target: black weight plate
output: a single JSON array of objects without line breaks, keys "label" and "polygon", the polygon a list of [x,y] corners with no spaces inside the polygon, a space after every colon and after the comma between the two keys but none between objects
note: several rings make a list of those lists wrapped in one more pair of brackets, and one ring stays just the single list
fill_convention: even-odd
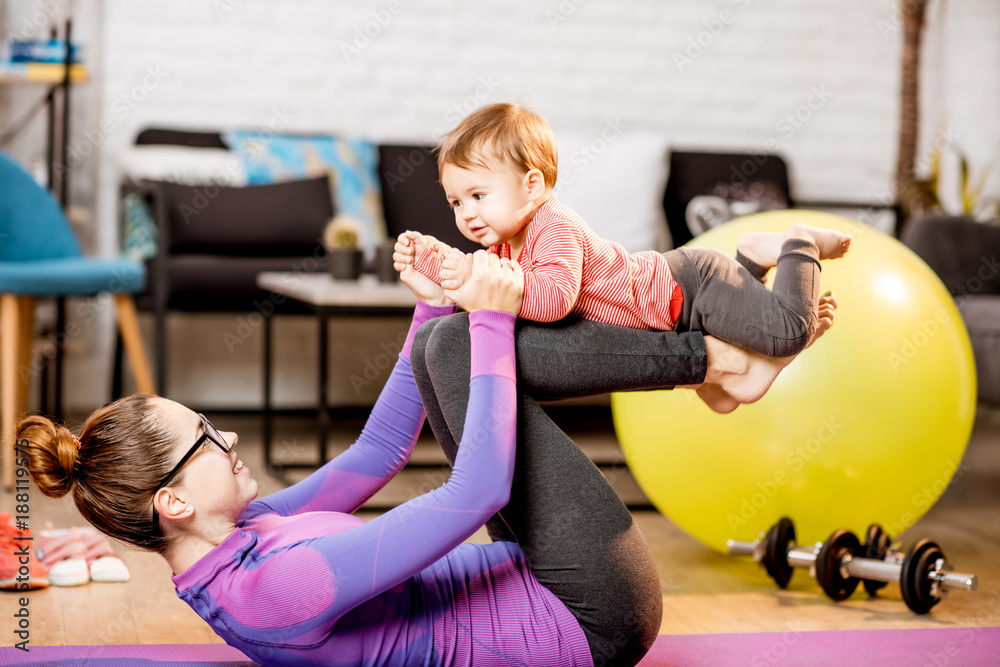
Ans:
[{"label": "black weight plate", "polygon": [[903,599],[906,604],[915,614],[926,614],[940,600],[931,595],[931,582],[928,575],[933,568],[936,560],[945,558],[938,544],[927,539],[923,539],[913,545],[908,552],[902,564],[900,586]]},{"label": "black weight plate", "polygon": [[841,601],[847,599],[855,590],[861,581],[855,577],[842,577],[840,570],[840,563],[845,554],[858,555],[861,551],[861,545],[857,537],[850,531],[841,529],[833,533],[828,540],[824,543],[817,556],[816,563],[816,577],[821,587],[828,596],[835,601]]},{"label": "black weight plate", "polygon": [[[891,539],[879,524],[873,524],[868,527],[866,535],[864,554],[866,558],[883,561],[891,543]],[[879,590],[886,586],[888,582],[873,580],[863,579],[863,584],[866,591],[870,596],[875,596]]]},{"label": "black weight plate", "polygon": [[769,531],[765,539],[765,545],[764,564],[767,572],[781,589],[786,588],[793,574],[793,567],[789,564],[787,554],[789,546],[795,543],[795,532],[793,523],[789,518],[783,517]]}]

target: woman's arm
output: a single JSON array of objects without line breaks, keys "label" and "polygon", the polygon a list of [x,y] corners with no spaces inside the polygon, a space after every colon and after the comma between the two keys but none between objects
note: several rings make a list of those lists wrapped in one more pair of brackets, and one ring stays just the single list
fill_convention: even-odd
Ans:
[{"label": "woman's arm", "polygon": [[298,483],[258,501],[261,505],[283,516],[318,510],[352,513],[388,482],[406,464],[424,422],[424,411],[414,381],[409,359],[413,338],[420,325],[431,319],[453,313],[454,306],[434,307],[420,302],[415,310],[408,335],[398,360],[375,405],[358,440],[347,450]]},{"label": "woman's arm", "polygon": [[[251,641],[268,643],[309,644],[329,635],[331,628],[345,613],[398,585],[439,560],[466,539],[508,501],[515,462],[516,426],[516,391],[513,349],[513,314],[484,311],[470,314],[472,357],[469,404],[466,413],[467,424],[450,479],[439,488],[411,500],[368,522],[335,534],[300,540],[291,547],[277,551],[261,562],[258,574],[241,585],[241,598],[272,600],[268,606],[257,604],[240,621],[243,632],[252,632]],[[291,586],[277,598],[265,594],[275,588],[274,576]],[[319,513],[302,521],[324,521]]]}]

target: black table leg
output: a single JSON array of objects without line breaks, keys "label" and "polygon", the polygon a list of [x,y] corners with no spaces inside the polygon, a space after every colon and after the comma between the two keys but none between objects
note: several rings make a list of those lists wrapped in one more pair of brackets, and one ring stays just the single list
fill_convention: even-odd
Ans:
[{"label": "black table leg", "polygon": [[271,467],[272,414],[271,405],[272,365],[272,317],[264,317],[263,359],[263,439],[265,468],[270,471]]},{"label": "black table leg", "polygon": [[318,322],[319,372],[318,418],[319,467],[327,462],[327,433],[329,424],[328,397],[328,323],[329,309],[321,307],[317,309]]},{"label": "black table leg", "polygon": [[58,419],[63,419],[63,372],[64,348],[67,338],[65,334],[66,325],[65,302],[65,297],[59,296],[56,300],[57,319],[56,328],[55,364],[53,413]]},{"label": "black table leg", "polygon": [[123,346],[123,340],[120,331],[116,335],[114,363],[114,367],[112,379],[112,393],[111,400],[117,400],[123,396],[123,357],[124,353]]}]

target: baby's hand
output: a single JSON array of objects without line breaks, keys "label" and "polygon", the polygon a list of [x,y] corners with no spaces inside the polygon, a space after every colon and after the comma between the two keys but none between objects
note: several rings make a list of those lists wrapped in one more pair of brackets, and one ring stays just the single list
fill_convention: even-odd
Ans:
[{"label": "baby's hand", "polygon": [[442,287],[414,269],[415,246],[413,235],[420,235],[415,232],[404,232],[399,236],[395,245],[393,257],[395,270],[400,272],[402,282],[407,285],[419,299],[431,305],[445,305],[449,302],[444,295]]},{"label": "baby's hand", "polygon": [[460,288],[465,283],[472,271],[472,262],[473,256],[456,249],[451,248],[447,256],[443,259],[440,274],[442,288],[446,290],[455,290]]}]

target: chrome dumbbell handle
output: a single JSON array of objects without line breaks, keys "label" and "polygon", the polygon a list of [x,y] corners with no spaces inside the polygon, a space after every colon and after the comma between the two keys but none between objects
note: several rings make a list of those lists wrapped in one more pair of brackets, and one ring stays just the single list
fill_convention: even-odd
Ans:
[{"label": "chrome dumbbell handle", "polygon": [[760,562],[763,556],[763,539],[758,539],[753,541],[733,540],[731,539],[727,541],[727,547],[729,555],[749,555],[753,557],[755,561]]},{"label": "chrome dumbbell handle", "polygon": [[[764,551],[764,544],[762,539],[751,541],[727,540],[727,547],[729,555],[751,555],[758,562],[762,559]],[[793,566],[807,568],[811,567],[818,552],[818,547],[808,546],[795,546],[788,549],[788,559]]]},{"label": "chrome dumbbell handle", "polygon": [[978,586],[978,579],[975,574],[958,572],[952,571],[951,566],[941,558],[935,562],[935,568],[928,574],[928,578],[934,582],[941,588],[948,590],[958,590],[975,591]]},{"label": "chrome dumbbell handle", "polygon": [[[900,581],[902,565],[898,562],[886,560],[881,561],[862,557],[852,556],[848,554],[842,558],[840,568],[842,576],[847,577],[897,583]],[[936,561],[934,569],[927,576],[942,589],[974,591],[977,587],[978,581],[976,575],[967,573],[953,572],[950,565],[942,559]]]},{"label": "chrome dumbbell handle", "polygon": [[901,567],[899,563],[875,560],[862,557],[855,557],[848,554],[841,559],[840,569],[842,576],[885,582],[899,582]]},{"label": "chrome dumbbell handle", "polygon": [[788,560],[789,564],[796,568],[813,569],[819,550],[819,545],[815,546],[809,546],[804,545],[792,547],[788,551]]}]

